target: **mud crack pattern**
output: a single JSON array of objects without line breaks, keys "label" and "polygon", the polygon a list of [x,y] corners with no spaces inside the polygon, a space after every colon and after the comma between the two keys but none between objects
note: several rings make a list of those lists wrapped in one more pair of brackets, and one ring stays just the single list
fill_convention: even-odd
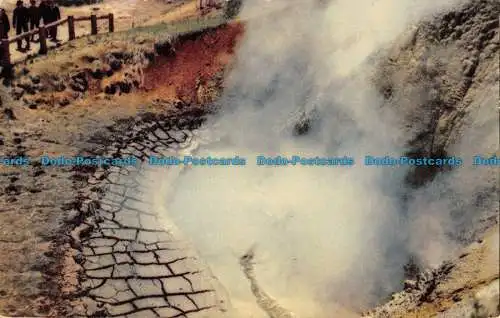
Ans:
[{"label": "mud crack pattern", "polygon": [[[82,191],[78,217],[80,223],[71,233],[74,248],[79,251],[74,257],[77,263],[81,265],[78,304],[75,315],[81,317],[221,317],[227,309],[227,300],[221,287],[206,265],[198,258],[194,249],[160,214],[150,199],[155,186],[144,171],[144,163],[135,167],[101,167],[91,173],[91,177],[87,179],[87,187]],[[94,143],[109,145],[98,151],[92,151],[94,155],[104,155],[116,157],[135,156],[143,161],[150,155],[163,156],[190,146],[193,136],[192,131],[202,123],[199,111],[172,117],[147,115],[137,120],[125,120],[110,128],[107,134],[96,134]],[[83,173],[76,170],[75,175]]]}]

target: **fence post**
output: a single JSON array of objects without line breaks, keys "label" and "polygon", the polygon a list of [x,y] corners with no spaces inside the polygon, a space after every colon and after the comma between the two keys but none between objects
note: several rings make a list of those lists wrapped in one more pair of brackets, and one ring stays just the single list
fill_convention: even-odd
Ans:
[{"label": "fence post", "polygon": [[6,67],[11,65],[10,54],[10,44],[8,39],[3,39],[2,42],[2,48],[3,52],[2,61],[2,66]]},{"label": "fence post", "polygon": [[110,13],[109,16],[109,31],[110,33],[114,32],[114,17],[113,13]]},{"label": "fence post", "polygon": [[46,54],[47,52],[47,44],[46,40],[47,36],[47,30],[45,26],[40,26],[39,31],[39,37],[40,47],[39,54]]},{"label": "fence post", "polygon": [[97,16],[93,14],[92,16],[91,14],[91,35],[96,35],[98,33],[97,28]]},{"label": "fence post", "polygon": [[69,16],[67,17],[68,27],[69,41],[74,40],[76,38],[75,33],[74,20],[74,16]]}]

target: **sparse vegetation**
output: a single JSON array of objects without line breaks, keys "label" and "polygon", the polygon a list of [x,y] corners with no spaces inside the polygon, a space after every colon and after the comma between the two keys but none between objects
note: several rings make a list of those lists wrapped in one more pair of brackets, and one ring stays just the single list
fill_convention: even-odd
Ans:
[{"label": "sparse vegetation", "polygon": [[80,38],[56,49],[49,51],[47,55],[36,57],[30,64],[30,69],[32,73],[41,73],[54,74],[67,72],[73,68],[78,68],[91,58],[101,58],[106,52],[124,50],[124,51],[139,50],[153,47],[155,43],[162,42],[169,38],[184,34],[222,25],[225,21],[221,14],[215,17],[199,18],[192,18],[177,22],[171,23],[161,23],[156,25],[136,28],[125,31],[108,34],[100,34],[96,36]]},{"label": "sparse vegetation", "polygon": [[[100,34],[96,36],[84,37],[68,43],[62,47],[49,51],[47,55],[37,57],[31,61],[29,68],[21,64],[17,66],[10,92],[14,99],[22,101],[24,105],[32,109],[43,108],[47,107],[51,109],[58,106],[64,107],[76,101],[82,101],[88,98],[101,98],[130,93],[136,89],[144,89],[144,78],[143,71],[147,69],[149,64],[156,61],[155,56],[174,56],[175,47],[181,39],[186,40],[195,40],[207,32],[212,32],[222,25],[222,29],[226,30],[225,19],[220,15],[214,17],[192,18],[173,23],[165,23],[109,34]],[[196,88],[190,86],[186,88],[191,100],[198,100],[198,96],[205,95],[204,90],[215,85],[209,80],[202,85],[196,84]],[[178,92],[180,98],[186,94]]]}]

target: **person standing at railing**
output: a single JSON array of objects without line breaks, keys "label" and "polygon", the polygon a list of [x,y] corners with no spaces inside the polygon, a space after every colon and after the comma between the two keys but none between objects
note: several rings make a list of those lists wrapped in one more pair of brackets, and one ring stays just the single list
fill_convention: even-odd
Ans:
[{"label": "person standing at railing", "polygon": [[8,34],[10,30],[10,22],[7,14],[5,10],[6,9],[0,8],[0,39],[8,39]]},{"label": "person standing at railing", "polygon": [[[28,8],[29,12],[30,28],[30,30],[33,30],[39,28],[41,16],[40,12],[40,8],[36,5],[36,0],[30,0],[30,7]],[[33,34],[30,40],[35,43],[35,35]]]},{"label": "person standing at railing", "polygon": [[[51,23],[60,20],[61,18],[59,7],[57,6],[53,0],[49,0],[48,15],[48,21],[46,22]],[[50,35],[51,41],[56,42],[58,42],[57,37],[57,31],[58,27],[54,26],[49,29],[49,33]]]},{"label": "person standing at railing", "polygon": [[[0,8],[0,40],[4,40],[8,41],[8,34],[10,30],[10,22],[7,14],[5,10],[6,9]],[[6,69],[6,67],[4,59],[5,56],[3,44],[1,49],[0,47],[0,65],[2,68],[2,72],[0,75],[5,75]]]},{"label": "person standing at railing", "polygon": [[[17,0],[16,7],[13,12],[13,26],[16,30],[16,34],[18,35],[29,31],[28,23],[29,21],[29,13],[28,8],[24,7],[23,0]],[[22,52],[22,38],[17,41],[17,50]],[[30,51],[30,43],[29,38],[25,38],[27,44],[25,49]]]},{"label": "person standing at railing", "polygon": [[[50,20],[50,16],[49,18],[50,13],[49,6],[47,2],[47,0],[41,0],[39,7],[41,19],[43,20],[43,24],[46,25],[50,22],[47,21]],[[47,37],[50,38],[50,34],[51,33],[47,34]]]}]

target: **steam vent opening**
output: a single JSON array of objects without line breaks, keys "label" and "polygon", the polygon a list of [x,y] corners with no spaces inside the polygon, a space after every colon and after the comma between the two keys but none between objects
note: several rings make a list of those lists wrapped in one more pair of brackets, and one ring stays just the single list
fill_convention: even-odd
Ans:
[{"label": "steam vent opening", "polygon": [[[499,2],[492,0],[358,0],[334,0],[126,1],[104,0],[73,7],[60,2],[59,42],[46,41],[44,34],[30,46],[47,46],[48,54],[32,53],[29,48],[4,52],[2,67],[13,71],[0,87],[0,105],[3,115],[0,130],[0,177],[3,182],[0,203],[0,317],[96,317],[273,318],[500,317],[498,172],[499,108]],[[6,2],[7,17],[12,16],[15,5]],[[18,45],[8,31],[10,45]]]}]

